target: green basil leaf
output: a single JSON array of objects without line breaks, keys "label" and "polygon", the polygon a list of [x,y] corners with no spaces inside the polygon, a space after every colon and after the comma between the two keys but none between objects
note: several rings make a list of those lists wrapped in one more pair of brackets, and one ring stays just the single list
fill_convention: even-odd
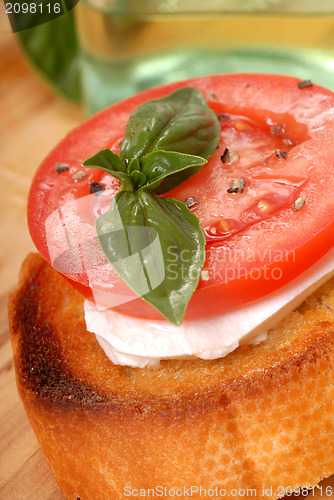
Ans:
[{"label": "green basil leaf", "polygon": [[130,175],[132,171],[136,170],[139,171],[140,171],[140,164],[138,159],[136,158],[135,158],[131,160],[131,161],[128,165],[126,169],[127,173]]},{"label": "green basil leaf", "polygon": [[[59,17],[48,22],[17,33],[17,37],[28,60],[34,68],[49,85],[62,96],[77,103],[81,103],[80,64],[80,59],[78,43],[74,20],[74,12],[70,11]],[[38,14],[38,10],[33,16],[46,16],[43,10],[43,15]],[[29,16],[26,14],[22,14],[22,18]],[[45,9],[47,4],[43,4]]]},{"label": "green basil leaf", "polygon": [[177,325],[181,324],[188,303],[197,286],[205,258],[205,238],[197,217],[181,202],[172,198],[160,198],[144,190],[133,192],[122,191],[115,196],[109,210],[95,221],[95,227],[100,245],[108,260],[119,275],[135,293],[155,308],[168,320]]},{"label": "green basil leaf", "polygon": [[172,151],[200,156],[208,159],[219,143],[220,127],[216,114],[208,106],[202,94],[197,89],[190,87],[183,87],[160,99],[148,101],[137,108],[130,116],[125,132],[125,136],[121,146],[120,157],[125,163],[129,163],[132,158],[141,158],[151,152],[159,150]]},{"label": "green basil leaf", "polygon": [[114,153],[109,149],[105,148],[89,158],[85,160],[82,164],[83,167],[94,168],[98,168],[104,171],[118,179],[122,184],[120,189],[127,189],[131,191],[133,190],[133,184],[130,177],[126,172],[126,167],[118,155]]},{"label": "green basil leaf", "polygon": [[206,159],[192,155],[169,151],[154,151],[141,158],[140,163],[141,171],[146,177],[146,182],[142,188],[158,194],[166,193],[185,181],[195,174],[207,161]]},{"label": "green basil leaf", "polygon": [[121,161],[120,157],[109,149],[105,148],[106,149],[101,150],[86,160],[81,164],[85,167],[94,167],[99,168],[107,172],[115,171],[122,172],[126,173],[126,168],[125,164]]},{"label": "green basil leaf", "polygon": [[136,190],[142,187],[146,180],[146,178],[144,174],[141,171],[137,170],[133,170],[130,175],[132,182]]}]

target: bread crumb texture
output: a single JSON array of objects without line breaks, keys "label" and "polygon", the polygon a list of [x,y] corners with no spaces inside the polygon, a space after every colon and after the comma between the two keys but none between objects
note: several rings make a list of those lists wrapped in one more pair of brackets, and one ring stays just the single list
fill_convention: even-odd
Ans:
[{"label": "bread crumb texture", "polygon": [[156,493],[163,490],[163,498],[172,498],[176,489],[181,497],[201,498],[217,491],[218,497],[233,498],[257,497],[272,499],[283,496],[287,487],[313,487],[334,471],[334,279],[322,287],[269,333],[268,339],[260,344],[240,347],[225,358],[209,361],[198,360],[164,360],[156,370],[115,366],[105,355],[93,335],[85,327],[82,297],[37,254],[30,254],[22,267],[19,287],[10,297],[9,312],[18,389],[32,426],[60,487],[68,499],[94,500],[117,499],[129,496],[160,496]]}]

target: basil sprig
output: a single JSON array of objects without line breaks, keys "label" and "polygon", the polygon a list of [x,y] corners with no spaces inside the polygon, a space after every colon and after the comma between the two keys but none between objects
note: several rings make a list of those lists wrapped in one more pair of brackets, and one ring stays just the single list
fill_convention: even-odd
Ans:
[{"label": "basil sprig", "polygon": [[113,200],[109,210],[96,219],[95,226],[100,246],[113,268],[134,292],[160,312],[169,321],[177,325],[181,324],[188,303],[197,286],[205,258],[205,237],[197,218],[184,203],[172,198],[157,196],[173,189],[199,171],[217,146],[220,132],[220,127],[217,117],[208,107],[203,95],[194,88],[184,87],[160,99],[149,101],[138,107],[129,118],[119,156],[108,149],[103,149],[83,162],[83,167],[96,167],[112,175],[120,181],[120,190]]},{"label": "basil sprig", "polygon": [[189,178],[192,174],[190,175],[189,170],[197,171],[206,163],[206,159],[198,156],[168,151],[155,151],[148,154],[139,160],[137,158],[133,158],[128,165],[122,162],[119,156],[108,149],[103,149],[82,163],[84,167],[96,167],[103,170],[117,178],[121,183],[121,190],[125,189],[131,191],[139,189],[145,189],[158,194],[162,194],[169,191],[183,182],[184,177]]}]

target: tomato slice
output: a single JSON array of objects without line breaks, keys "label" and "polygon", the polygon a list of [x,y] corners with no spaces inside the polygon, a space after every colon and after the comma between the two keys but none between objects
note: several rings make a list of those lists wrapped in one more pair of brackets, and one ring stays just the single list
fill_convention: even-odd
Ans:
[{"label": "tomato slice", "polygon": [[[334,198],[331,191],[334,181],[334,93],[315,85],[300,89],[295,78],[273,75],[239,75],[208,76],[150,90],[118,103],[94,116],[68,135],[50,154],[39,168],[33,181],[28,201],[28,222],[32,238],[41,254],[84,295],[124,313],[140,317],[162,319],[158,312],[132,293],[111,268],[97,242],[93,224],[96,217],[105,210],[118,190],[118,181],[98,169],[82,169],[81,162],[106,146],[118,153],[126,124],[131,113],[138,105],[150,99],[159,98],[182,86],[192,86],[199,89],[207,99],[210,106],[218,115],[221,125],[220,144],[207,164],[192,178],[166,195],[182,200],[192,197],[197,201],[191,209],[198,216],[207,239],[206,260],[198,287],[188,305],[185,318],[195,318],[224,312],[261,298],[288,283],[320,258],[334,245]],[[104,192],[90,194],[91,182],[103,184]],[[230,190],[242,178],[246,185],[236,193]],[[69,169],[57,174],[56,164],[67,164]]]}]

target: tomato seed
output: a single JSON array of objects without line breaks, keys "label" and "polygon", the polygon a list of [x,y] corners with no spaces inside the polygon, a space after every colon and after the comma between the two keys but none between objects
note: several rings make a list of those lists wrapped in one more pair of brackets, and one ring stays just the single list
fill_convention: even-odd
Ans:
[{"label": "tomato seed", "polygon": [[246,181],[242,178],[235,178],[232,182],[231,188],[230,188],[226,191],[229,193],[241,193],[243,192],[246,185]]},{"label": "tomato seed", "polygon": [[229,160],[230,162],[234,162],[238,161],[240,157],[238,153],[234,151],[233,151],[229,153]]},{"label": "tomato seed", "polygon": [[207,270],[202,270],[201,272],[200,279],[204,281],[208,281],[210,278],[209,271]]},{"label": "tomato seed", "polygon": [[250,126],[245,122],[241,122],[239,121],[235,123],[235,129],[238,131],[242,131],[250,128]]},{"label": "tomato seed", "polygon": [[303,197],[301,197],[297,199],[292,206],[292,207],[294,211],[299,211],[305,205],[306,201],[307,200]]},{"label": "tomato seed", "polygon": [[275,125],[271,127],[270,132],[273,135],[277,135],[281,133],[282,131],[282,126],[280,125]]},{"label": "tomato seed", "polygon": [[186,204],[188,208],[190,208],[199,203],[199,201],[195,198],[191,196],[192,197],[187,197],[184,201],[185,205]]},{"label": "tomato seed", "polygon": [[69,167],[69,164],[63,163],[56,163],[55,169],[58,174],[60,174],[66,171],[68,171]]},{"label": "tomato seed", "polygon": [[225,148],[223,155],[222,154],[220,158],[223,163],[230,162],[235,162],[239,160],[239,158],[240,158],[238,153],[234,151],[230,152],[228,148]]},{"label": "tomato seed", "polygon": [[272,204],[265,200],[260,200],[257,205],[258,209],[263,213],[270,213],[273,209],[273,208]]},{"label": "tomato seed", "polygon": [[218,225],[217,229],[221,232],[223,233],[227,233],[231,231],[232,229],[232,227],[229,221],[225,220],[220,220],[218,224]]},{"label": "tomato seed", "polygon": [[83,171],[77,171],[72,177],[74,181],[80,180],[84,178],[88,175],[87,172]]}]

